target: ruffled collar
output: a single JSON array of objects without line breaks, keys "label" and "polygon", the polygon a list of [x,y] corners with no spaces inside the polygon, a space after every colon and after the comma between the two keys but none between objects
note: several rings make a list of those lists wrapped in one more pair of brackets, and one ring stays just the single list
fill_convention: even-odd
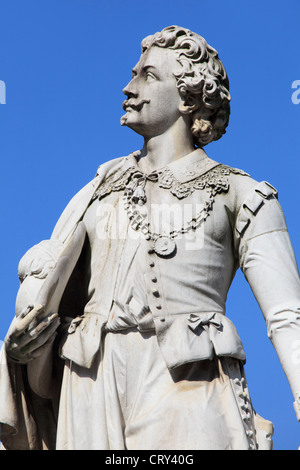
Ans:
[{"label": "ruffled collar", "polygon": [[[203,149],[199,148],[179,159],[174,161],[167,165],[151,172],[151,175],[155,173],[160,174],[167,172],[171,173],[179,183],[186,183],[202,175],[219,164],[219,163],[209,158]],[[135,169],[142,173],[139,167],[138,162],[141,151],[136,151],[125,157],[121,165],[125,171],[129,168]]]},{"label": "ruffled collar", "polygon": [[171,193],[179,199],[185,198],[191,194],[196,190],[208,189],[211,195],[214,196],[218,193],[228,191],[229,187],[228,177],[230,173],[236,173],[246,175],[243,171],[221,164],[209,158],[205,152],[201,149],[196,150],[178,160],[172,162],[163,168],[153,171],[149,174],[144,173],[139,169],[138,160],[141,151],[133,152],[127,156],[107,174],[106,178],[94,194],[93,199],[100,199],[114,191],[118,191],[123,190],[129,186],[134,191],[138,185],[145,187],[146,181],[149,180],[156,181],[161,188],[169,189]]}]

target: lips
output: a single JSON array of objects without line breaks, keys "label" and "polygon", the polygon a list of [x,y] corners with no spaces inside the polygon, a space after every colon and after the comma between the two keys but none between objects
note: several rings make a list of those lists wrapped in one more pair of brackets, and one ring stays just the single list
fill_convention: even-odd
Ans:
[{"label": "lips", "polygon": [[142,109],[145,103],[150,103],[150,100],[142,100],[137,103],[133,103],[133,102],[129,100],[125,100],[122,105],[122,106],[125,112],[131,109],[138,112]]}]

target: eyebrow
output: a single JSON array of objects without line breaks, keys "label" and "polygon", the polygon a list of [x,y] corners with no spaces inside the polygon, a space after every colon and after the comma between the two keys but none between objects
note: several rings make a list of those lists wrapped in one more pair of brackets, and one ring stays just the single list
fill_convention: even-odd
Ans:
[{"label": "eyebrow", "polygon": [[[143,72],[148,71],[146,70],[152,69],[156,71],[157,71],[157,68],[153,65],[149,64],[148,66],[147,64],[143,66],[141,70]],[[132,74],[137,74],[138,72],[136,68],[134,67],[132,70]]]},{"label": "eyebrow", "polygon": [[143,66],[142,70],[147,70],[153,68],[151,69],[157,70],[157,66],[156,68],[155,66],[150,64],[148,66],[147,64]]}]

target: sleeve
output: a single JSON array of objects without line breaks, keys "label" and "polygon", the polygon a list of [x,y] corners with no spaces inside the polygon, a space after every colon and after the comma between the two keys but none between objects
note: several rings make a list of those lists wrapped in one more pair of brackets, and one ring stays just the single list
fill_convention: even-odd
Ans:
[{"label": "sleeve", "polygon": [[300,282],[297,264],[288,232],[284,215],[277,199],[277,191],[268,182],[261,182],[248,193],[238,212],[235,228],[235,245],[241,269],[250,285],[266,321],[268,335],[276,351],[291,388],[295,400],[294,407],[297,418],[300,422]]}]

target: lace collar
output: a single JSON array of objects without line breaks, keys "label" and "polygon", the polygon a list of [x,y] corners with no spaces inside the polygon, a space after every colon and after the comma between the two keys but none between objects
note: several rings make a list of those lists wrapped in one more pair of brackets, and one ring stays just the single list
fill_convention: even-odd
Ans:
[{"label": "lace collar", "polygon": [[141,185],[141,180],[145,184],[147,180],[156,181],[159,187],[169,189],[172,194],[180,200],[190,195],[196,190],[201,190],[208,189],[211,195],[214,196],[219,193],[228,191],[229,187],[228,176],[232,173],[250,176],[241,170],[219,163],[209,158],[202,149],[198,149],[193,152],[170,164],[149,174],[143,173],[138,166],[137,159],[141,151],[133,152],[128,156],[114,169],[108,174],[106,178],[94,194],[93,199],[101,199],[109,194],[113,191],[121,191],[129,187],[134,190]]}]

